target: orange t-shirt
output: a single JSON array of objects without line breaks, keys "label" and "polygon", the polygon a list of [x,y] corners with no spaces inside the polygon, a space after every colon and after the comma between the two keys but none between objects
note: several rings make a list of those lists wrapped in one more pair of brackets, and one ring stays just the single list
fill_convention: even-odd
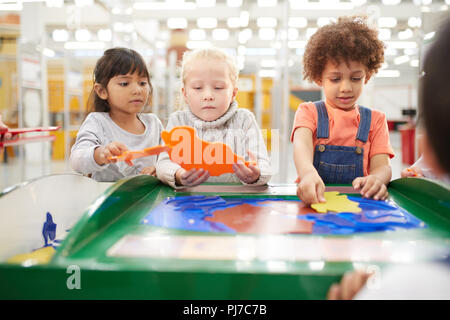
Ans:
[{"label": "orange t-shirt", "polygon": [[349,111],[345,111],[337,108],[334,108],[325,103],[329,120],[329,139],[316,139],[317,130],[318,114],[316,106],[311,102],[307,102],[299,105],[296,112],[291,137],[291,143],[293,140],[295,130],[300,127],[305,127],[310,129],[313,134],[313,145],[315,150],[316,145],[321,144],[344,146],[360,146],[364,148],[363,168],[364,176],[369,175],[368,171],[370,160],[375,154],[388,154],[390,158],[394,157],[394,153],[390,143],[387,123],[385,114],[379,111],[371,110],[372,115],[368,141],[364,144],[358,140],[358,144],[356,138],[360,119],[359,108],[355,108]]}]

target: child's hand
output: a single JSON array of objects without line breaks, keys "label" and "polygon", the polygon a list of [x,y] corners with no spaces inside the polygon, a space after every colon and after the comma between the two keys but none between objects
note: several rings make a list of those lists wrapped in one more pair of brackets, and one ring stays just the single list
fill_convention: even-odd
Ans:
[{"label": "child's hand", "polygon": [[330,288],[327,294],[327,300],[350,300],[354,298],[354,297],[360,290],[365,284],[368,279],[372,274],[366,272],[360,271],[356,271],[354,272],[349,272],[345,274],[342,278],[341,282],[338,284],[333,284]]},{"label": "child's hand", "polygon": [[401,176],[402,178],[409,177],[423,177],[423,173],[421,169],[418,167],[410,167],[405,169],[401,172]]},{"label": "child's hand", "polygon": [[150,175],[156,177],[156,168],[153,166],[149,166],[151,167],[146,167],[142,169],[141,174]]},{"label": "child's hand", "polygon": [[[233,164],[233,168],[234,172],[239,179],[244,182],[248,184],[254,183],[259,179],[260,175],[260,169],[256,166],[251,164],[247,167],[241,160],[238,160],[237,163]],[[251,161],[255,161],[255,163],[257,159],[249,150],[248,152],[250,160]]]},{"label": "child's hand", "polygon": [[119,142],[111,142],[110,144],[96,148],[94,152],[94,160],[95,160],[97,164],[102,165],[113,162],[114,163],[118,160],[113,160],[107,159],[113,156],[118,156],[122,154],[123,152],[128,150],[128,148],[123,144]]},{"label": "child's hand", "polygon": [[377,177],[374,175],[370,175],[363,177],[359,177],[353,180],[352,187],[357,190],[361,189],[360,193],[363,197],[367,198],[371,198],[371,197],[375,200],[384,200],[388,197],[388,193],[386,185]]},{"label": "child's hand", "polygon": [[210,176],[209,171],[206,171],[202,168],[198,170],[193,168],[188,171],[182,168],[181,168],[179,169],[178,169],[175,175],[176,185],[191,186],[195,186],[200,184],[206,181],[209,177]]},{"label": "child's hand", "polygon": [[[297,187],[297,195],[299,199],[307,205],[315,203],[324,202],[327,200],[324,198],[325,186],[317,171],[313,170],[311,172],[303,176],[299,183]],[[298,182],[299,178],[295,181]]]}]

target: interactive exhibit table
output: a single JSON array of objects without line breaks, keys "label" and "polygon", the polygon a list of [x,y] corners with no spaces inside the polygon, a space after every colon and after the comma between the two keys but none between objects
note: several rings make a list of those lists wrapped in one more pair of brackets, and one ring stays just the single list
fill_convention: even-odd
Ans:
[{"label": "interactive exhibit table", "polygon": [[450,191],[443,186],[425,179],[411,178],[394,180],[389,187],[390,198],[385,202],[361,198],[350,186],[327,186],[327,191],[338,191],[359,204],[361,212],[317,213],[297,199],[295,185],[244,186],[204,184],[196,187],[174,190],[150,176],[139,176],[123,179],[113,184],[99,183],[80,175],[64,174],[44,177],[11,187],[0,194],[0,298],[56,299],[324,299],[331,284],[339,281],[344,272],[356,269],[380,270],[392,264],[411,264],[435,259],[449,248],[450,228]]}]

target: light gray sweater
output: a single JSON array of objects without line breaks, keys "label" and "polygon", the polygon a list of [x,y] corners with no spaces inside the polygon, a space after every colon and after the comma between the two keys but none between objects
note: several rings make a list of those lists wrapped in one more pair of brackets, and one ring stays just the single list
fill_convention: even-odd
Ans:
[{"label": "light gray sweater", "polygon": [[105,146],[114,141],[120,142],[126,145],[129,150],[138,150],[162,144],[161,138],[161,134],[163,127],[160,121],[156,115],[147,113],[138,114],[138,117],[145,126],[145,132],[142,134],[134,134],[122,129],[110,118],[109,113],[103,112],[93,112],[88,115],[78,131],[76,141],[71,150],[70,163],[74,171],[83,174],[92,174],[92,178],[98,181],[109,182],[113,182],[128,176],[138,175],[144,167],[155,166],[157,159],[156,155],[133,160],[133,167],[121,161],[100,166],[94,161],[94,150],[100,146]]},{"label": "light gray sweater", "polygon": [[[186,125],[195,128],[200,139],[210,142],[221,142],[226,144],[231,148],[234,153],[248,161],[249,157],[247,151],[250,150],[257,158],[258,166],[261,172],[261,176],[254,184],[259,185],[266,184],[269,180],[271,176],[271,169],[270,162],[264,140],[253,113],[245,109],[238,109],[236,102],[233,102],[225,114],[217,120],[209,122],[204,121],[195,116],[189,109],[176,112],[170,115],[166,128],[167,132],[175,127]],[[170,186],[175,187],[175,173],[180,167],[178,164],[171,161],[167,153],[161,153],[156,166],[157,175],[159,179]],[[239,180],[235,174],[229,173],[218,176],[210,176],[207,182],[235,182],[246,184]]]}]

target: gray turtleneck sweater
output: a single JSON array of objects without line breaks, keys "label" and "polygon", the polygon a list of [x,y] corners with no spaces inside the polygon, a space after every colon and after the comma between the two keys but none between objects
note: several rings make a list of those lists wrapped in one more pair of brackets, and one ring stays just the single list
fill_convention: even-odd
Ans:
[{"label": "gray turtleneck sweater", "polygon": [[[217,120],[209,122],[201,120],[192,113],[189,109],[176,112],[170,115],[166,128],[167,132],[178,126],[190,126],[196,129],[200,139],[210,142],[221,142],[226,144],[239,156],[243,157],[246,161],[250,160],[247,152],[248,150],[256,156],[259,168],[261,172],[261,176],[254,184],[261,185],[267,183],[271,176],[271,171],[270,162],[262,134],[257,124],[255,117],[249,110],[238,108],[237,103],[233,102],[225,114]],[[171,161],[167,153],[162,153],[159,157],[156,166],[157,175],[159,179],[170,186],[175,187],[175,174],[180,167],[178,164]],[[210,176],[207,182],[245,183],[239,180],[235,174],[229,173],[218,176]]]}]

